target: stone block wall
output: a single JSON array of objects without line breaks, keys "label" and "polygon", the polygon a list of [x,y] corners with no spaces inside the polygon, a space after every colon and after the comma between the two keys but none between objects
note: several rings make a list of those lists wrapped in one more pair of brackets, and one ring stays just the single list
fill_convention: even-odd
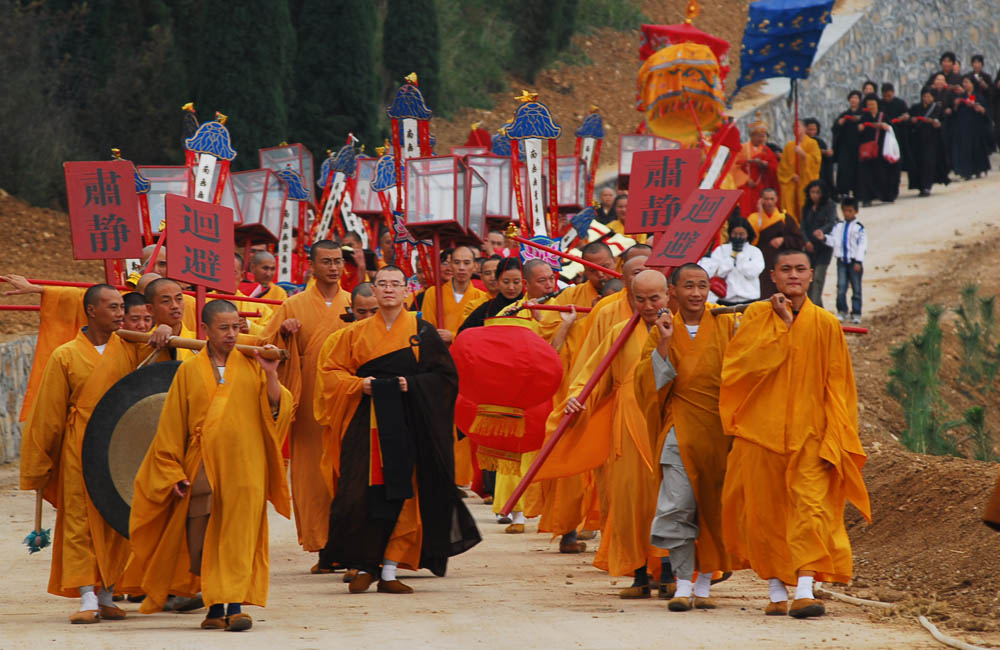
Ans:
[{"label": "stone block wall", "polygon": [[[830,144],[832,122],[846,108],[848,91],[859,88],[869,78],[877,83],[890,82],[895,86],[897,95],[909,103],[919,102],[919,92],[930,73],[938,70],[941,52],[954,51],[962,65],[962,73],[971,71],[971,55],[983,54],[986,60],[985,71],[994,76],[1000,66],[1000,12],[997,0],[875,0],[853,26],[815,62],[809,79],[799,81],[800,117],[816,117],[822,125],[821,137]],[[787,95],[774,98],[759,107],[762,118],[771,130],[771,141],[782,144],[792,139],[792,123],[794,108],[786,106]],[[745,140],[748,125],[756,119],[753,111],[737,120]]]},{"label": "stone block wall", "polygon": [[20,425],[18,419],[25,390],[26,390],[35,348],[36,336],[32,335],[19,338],[0,344],[0,464],[14,461],[19,457],[20,443]]}]

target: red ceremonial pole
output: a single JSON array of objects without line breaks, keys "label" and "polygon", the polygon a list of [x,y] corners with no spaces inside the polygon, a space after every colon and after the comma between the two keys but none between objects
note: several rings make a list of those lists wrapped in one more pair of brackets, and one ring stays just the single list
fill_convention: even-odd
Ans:
[{"label": "red ceremonial pole", "polygon": [[444,318],[442,288],[440,249],[440,238],[439,234],[436,230],[433,234],[433,242],[432,263],[434,271],[436,292],[435,299],[437,327],[444,330]]},{"label": "red ceremonial pole", "polygon": [[[219,293],[206,294],[206,298],[215,299],[224,299],[234,301],[240,301],[263,304],[280,305],[284,302],[280,300],[257,298]],[[56,286],[86,288],[94,286],[94,282],[61,281],[34,279],[27,279],[28,283],[44,286]],[[113,285],[117,290],[133,291],[133,289],[122,285]],[[193,296],[197,296],[197,293],[192,291],[184,291],[183,293]]]},{"label": "red ceremonial pole", "polygon": [[[502,512],[505,516],[511,512],[563,435],[577,415],[568,413],[563,415],[562,419],[556,429],[546,442],[504,506]],[[639,312],[635,312],[596,369],[593,375],[576,397],[581,404],[585,402],[628,339],[638,324],[640,317]]]},{"label": "red ceremonial pole", "polygon": [[557,249],[537,243],[516,234],[516,230],[512,228],[506,233],[508,238],[518,242],[581,264],[591,269],[599,271],[616,278],[621,278],[622,274],[612,269],[609,269],[588,261],[578,256],[563,252]]},{"label": "red ceremonial pole", "polygon": [[[558,305],[539,304],[531,306],[524,305],[521,309],[565,312],[573,312],[574,306],[568,305]],[[575,306],[576,313],[588,313],[592,311],[593,307]]]},{"label": "red ceremonial pole", "polygon": [[0,311],[40,311],[40,306],[36,305],[0,305]]},{"label": "red ceremonial pole", "polygon": [[206,339],[205,334],[204,327],[202,323],[202,312],[205,304],[206,296],[206,288],[202,285],[196,285],[196,316],[197,338],[202,339]]}]

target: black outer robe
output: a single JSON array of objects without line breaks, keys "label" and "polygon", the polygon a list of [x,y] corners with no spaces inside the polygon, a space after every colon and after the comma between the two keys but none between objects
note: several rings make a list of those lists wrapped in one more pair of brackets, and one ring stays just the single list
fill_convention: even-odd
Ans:
[{"label": "black outer robe", "polygon": [[[858,124],[863,112],[859,109],[858,111],[847,110],[840,114],[832,127],[833,133],[833,139],[834,159],[837,165],[836,186],[836,193],[841,196],[854,196],[857,192],[859,161],[858,157],[859,139]],[[842,124],[838,123],[840,119],[845,117],[852,118],[847,120]]]},{"label": "black outer robe", "polygon": [[[341,453],[341,473],[331,508],[329,538],[320,558],[320,567],[330,567],[334,563],[367,571],[376,575],[405,499],[412,496],[412,477],[415,470],[422,530],[421,566],[442,577],[446,572],[448,558],[468,550],[482,541],[475,523],[455,485],[452,427],[458,390],[457,371],[447,349],[433,325],[418,318],[416,335],[410,345],[419,344],[419,362],[409,346],[371,360],[356,370],[359,377],[374,376],[372,396],[363,396],[345,432]],[[379,425],[385,486],[369,486],[370,451],[370,411],[373,397]],[[408,391],[401,392],[396,378],[407,377]]]},{"label": "black outer robe", "polygon": [[[782,222],[775,223],[760,232],[756,245],[762,252],[765,262],[765,267],[759,276],[761,293],[760,299],[767,299],[777,291],[776,286],[771,278],[770,272],[773,266],[777,252],[781,249],[789,249],[804,250],[805,240],[799,225],[792,216],[787,215]],[[770,242],[777,237],[783,237],[783,241],[779,248],[774,248]]]},{"label": "black outer robe", "polygon": [[[960,177],[967,178],[990,170],[989,154],[991,150],[992,137],[988,112],[980,113],[964,102],[965,96],[958,96],[953,104],[951,136],[951,154],[952,168]],[[975,94],[975,103],[985,108],[982,96]]]},{"label": "black outer robe", "polygon": [[929,191],[934,183],[948,184],[948,170],[943,148],[942,128],[927,122],[915,122],[913,118],[924,117],[941,121],[944,117],[941,105],[936,101],[925,107],[922,103],[913,104],[909,110],[910,120],[908,128],[908,147],[910,155],[907,161],[908,185],[911,190]]},{"label": "black outer robe", "polygon": [[894,97],[890,102],[880,100],[879,106],[884,115],[883,120],[891,125],[900,150],[900,160],[895,163],[884,162],[884,186],[883,199],[888,201],[895,200],[899,193],[901,177],[901,172],[909,155],[906,133],[906,126],[905,122],[892,123],[892,121],[907,113],[907,105],[900,97]]}]

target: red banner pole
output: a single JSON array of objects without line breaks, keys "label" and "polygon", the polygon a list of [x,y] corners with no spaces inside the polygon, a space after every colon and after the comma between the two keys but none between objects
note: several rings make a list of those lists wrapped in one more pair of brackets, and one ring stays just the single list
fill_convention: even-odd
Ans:
[{"label": "red banner pole", "polygon": [[560,251],[554,248],[537,243],[516,234],[516,228],[511,224],[506,234],[508,238],[525,245],[530,246],[572,261],[577,262],[591,269],[600,271],[616,278],[621,278],[622,274],[612,269],[608,269],[577,256]]},{"label": "red banner pole", "polygon": [[206,299],[206,290],[204,285],[196,285],[196,316],[197,338],[201,339],[205,339],[206,337],[202,320],[202,313]]},{"label": "red banner pole", "polygon": [[40,306],[36,305],[0,305],[0,311],[40,311]]},{"label": "red banner pole", "polygon": [[436,230],[433,234],[433,256],[431,262],[434,269],[436,292],[435,300],[437,325],[438,328],[444,329],[443,295],[442,294],[443,289],[441,273],[440,244],[440,235]]},{"label": "red banner pole", "polygon": [[[561,312],[570,312],[574,310],[574,306],[566,305],[558,305],[538,304],[531,306],[522,306],[523,309]],[[592,311],[593,307],[575,306],[575,311],[578,313],[588,313]]]},{"label": "red banner pole", "polygon": [[[505,516],[512,511],[547,459],[576,416],[575,412],[562,415],[562,419],[556,429],[546,442],[504,506],[502,512]],[[641,315],[635,311],[622,331],[596,369],[593,375],[576,397],[581,404],[585,402],[628,339],[638,324]]]},{"label": "red banner pole", "polygon": [[105,280],[107,284],[114,286],[118,284],[118,279],[116,278],[115,267],[114,268],[115,261],[112,259],[104,259]]}]

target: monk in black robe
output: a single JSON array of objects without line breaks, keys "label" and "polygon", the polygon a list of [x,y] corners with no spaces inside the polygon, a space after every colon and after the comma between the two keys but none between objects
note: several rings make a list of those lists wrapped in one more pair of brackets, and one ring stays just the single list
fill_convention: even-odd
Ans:
[{"label": "monk in black robe", "polygon": [[989,154],[991,150],[991,126],[982,94],[976,93],[973,79],[967,76],[962,79],[963,92],[954,96],[951,135],[951,157],[953,170],[964,179],[981,176],[990,169]]},{"label": "monk in black robe", "polygon": [[413,589],[397,580],[396,567],[414,570],[425,567],[440,577],[445,574],[448,558],[468,550],[482,539],[455,485],[452,426],[458,385],[457,373],[446,346],[433,326],[404,309],[405,275],[395,266],[385,266],[377,272],[374,281],[378,313],[337,332],[326,341],[319,363],[314,407],[318,420],[326,426],[322,464],[328,484],[338,477],[331,507],[329,537],[320,562],[323,567],[338,565],[358,570],[350,585],[351,593],[364,592],[379,574],[378,592],[411,593]]},{"label": "monk in black robe", "polygon": [[919,191],[919,196],[924,197],[930,195],[931,188],[934,183],[948,184],[948,170],[943,151],[942,126],[943,110],[940,104],[934,100],[934,95],[931,87],[925,87],[921,94],[921,101],[908,108],[908,147],[910,154],[907,160],[908,185],[910,189]]},{"label": "monk in black robe", "polygon": [[855,196],[857,191],[859,161],[858,157],[859,143],[859,132],[856,125],[862,120],[861,99],[860,91],[852,90],[848,96],[849,107],[836,118],[833,127],[833,139],[834,157],[837,167],[836,191],[839,196]]},{"label": "monk in black robe", "polygon": [[882,83],[881,88],[882,98],[879,102],[879,108],[883,115],[883,121],[890,124],[900,149],[900,159],[894,163],[884,160],[884,182],[883,199],[887,202],[892,202],[898,197],[900,186],[901,173],[908,155],[905,118],[907,114],[908,107],[905,101],[895,95],[894,86],[890,83]]}]

